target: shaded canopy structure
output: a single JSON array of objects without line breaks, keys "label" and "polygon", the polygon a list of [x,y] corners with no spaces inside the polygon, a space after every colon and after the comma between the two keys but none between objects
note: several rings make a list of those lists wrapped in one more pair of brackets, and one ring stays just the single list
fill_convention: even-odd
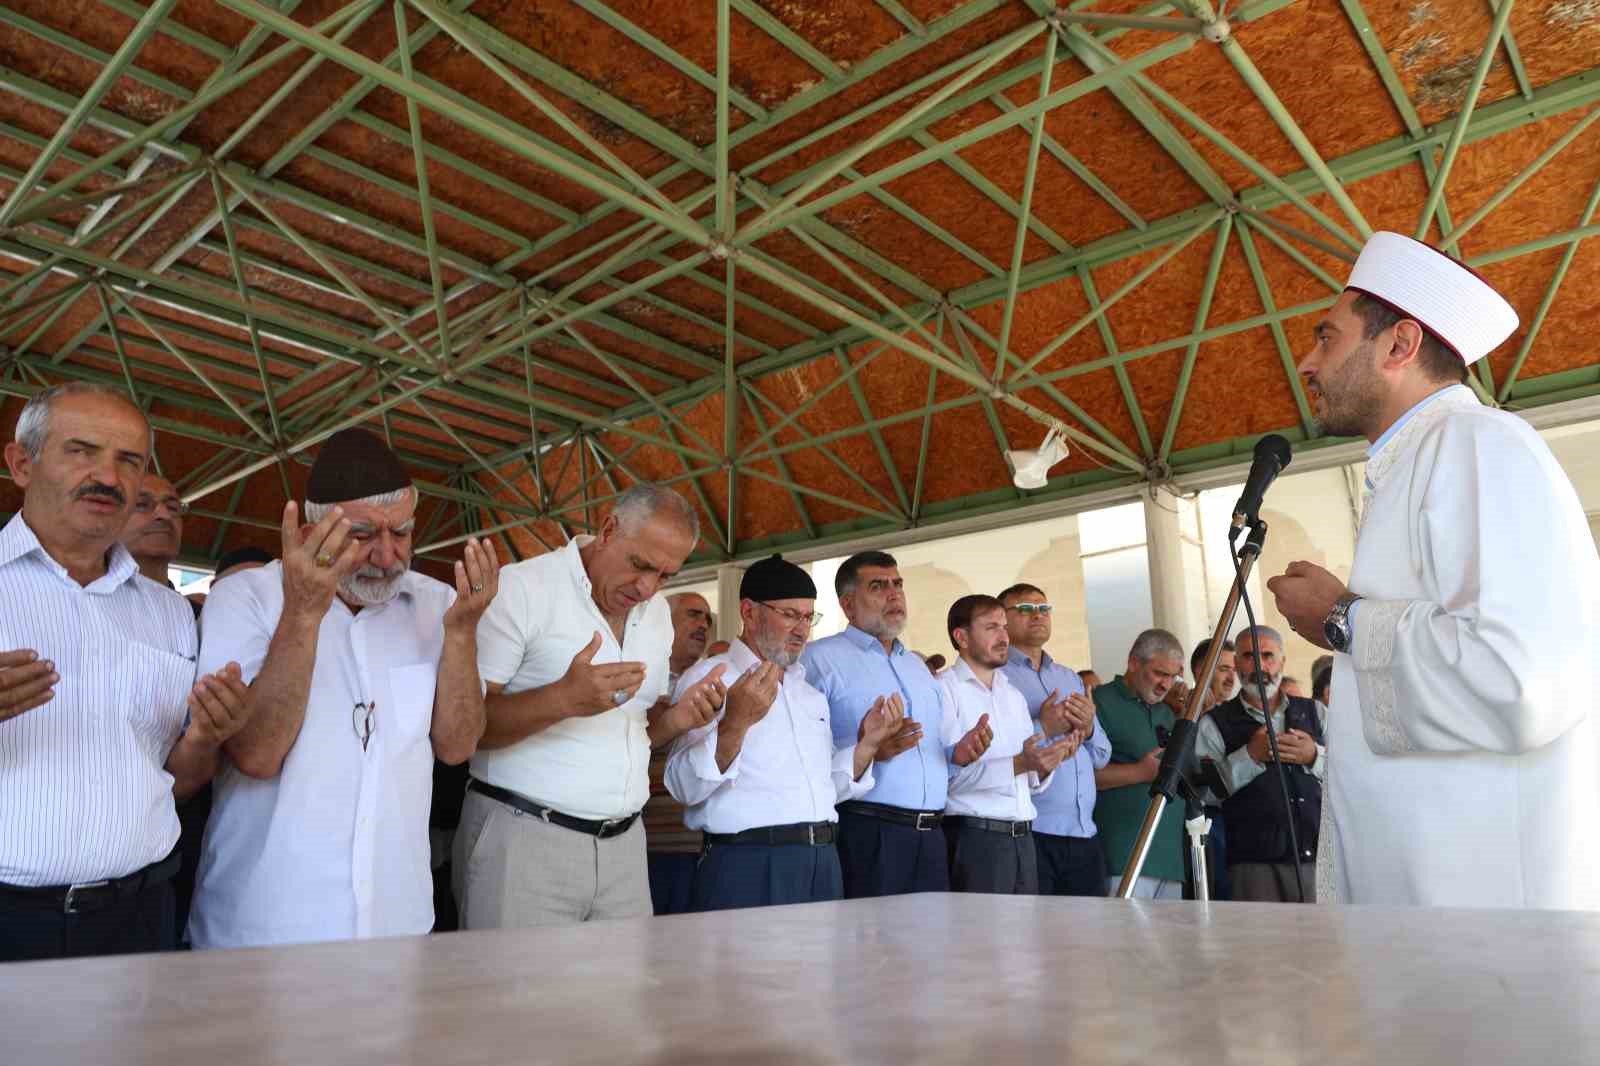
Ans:
[{"label": "shaded canopy structure", "polygon": [[[452,555],[469,532],[491,533],[517,558],[559,546],[637,479],[673,483],[702,511],[701,563],[884,535],[1191,474],[1237,461],[1263,432],[1285,432],[1301,450],[1323,448],[1293,365],[1367,234],[1384,227],[1432,240],[1471,263],[1518,306],[1523,328],[1472,379],[1484,398],[1519,411],[1600,393],[1600,358],[1593,347],[1600,225],[1600,4],[1590,0],[1241,0],[1218,12],[1206,1],[812,0],[5,0],[0,33],[0,429],[38,388],[70,378],[125,385],[152,416],[162,465],[192,504],[185,554],[203,560],[240,541],[275,547],[278,513],[323,438],[357,422],[389,434],[423,489],[417,545],[424,558]],[[1037,493],[1012,488],[1004,451],[1035,446],[1057,427],[1073,451]]]}]

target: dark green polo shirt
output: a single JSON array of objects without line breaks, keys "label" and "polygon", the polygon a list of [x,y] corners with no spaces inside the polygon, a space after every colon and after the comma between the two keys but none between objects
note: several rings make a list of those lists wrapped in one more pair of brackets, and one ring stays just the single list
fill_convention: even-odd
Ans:
[{"label": "dark green polo shirt", "polygon": [[[1111,743],[1111,764],[1137,763],[1146,753],[1160,744],[1155,730],[1159,726],[1171,731],[1177,717],[1165,704],[1147,705],[1118,675],[1113,681],[1096,687],[1093,697],[1101,725]],[[1150,803],[1148,782],[1099,791],[1094,812],[1112,878],[1119,878],[1129,858]],[[1156,831],[1142,876],[1181,881],[1184,877],[1183,804],[1168,804]]]}]

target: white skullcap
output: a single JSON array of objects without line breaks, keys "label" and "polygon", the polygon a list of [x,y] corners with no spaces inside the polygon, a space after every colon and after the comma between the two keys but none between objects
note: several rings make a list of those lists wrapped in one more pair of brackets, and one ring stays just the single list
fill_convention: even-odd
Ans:
[{"label": "white skullcap", "polygon": [[1348,287],[1362,291],[1423,326],[1470,365],[1488,354],[1515,331],[1520,321],[1512,306],[1471,269],[1426,244],[1392,232],[1375,232],[1364,246],[1350,275]]}]

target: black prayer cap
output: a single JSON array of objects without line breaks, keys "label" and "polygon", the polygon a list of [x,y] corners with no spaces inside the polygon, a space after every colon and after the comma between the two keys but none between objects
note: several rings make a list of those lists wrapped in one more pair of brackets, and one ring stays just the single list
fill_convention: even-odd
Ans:
[{"label": "black prayer cap", "polygon": [[745,571],[740,584],[740,597],[758,602],[768,602],[787,599],[816,599],[817,590],[812,578],[800,567],[783,559],[781,555],[775,554],[755,563]]},{"label": "black prayer cap", "polygon": [[260,563],[264,565],[274,561],[274,556],[263,549],[253,546],[247,545],[230,550],[219,557],[215,564],[215,573],[222,573],[235,566],[250,563]]},{"label": "black prayer cap", "polygon": [[395,454],[381,438],[363,429],[352,427],[333,434],[322,445],[308,478],[306,498],[309,503],[328,504],[345,502],[396,491],[411,486],[411,478]]}]

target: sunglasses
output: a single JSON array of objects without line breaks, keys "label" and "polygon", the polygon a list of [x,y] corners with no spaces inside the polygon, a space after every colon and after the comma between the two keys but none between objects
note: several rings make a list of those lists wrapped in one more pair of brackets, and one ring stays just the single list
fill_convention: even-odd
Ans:
[{"label": "sunglasses", "polygon": [[1042,616],[1049,616],[1054,608],[1048,603],[1021,603],[1011,606],[1008,610],[1015,611],[1027,618],[1036,614]]}]

